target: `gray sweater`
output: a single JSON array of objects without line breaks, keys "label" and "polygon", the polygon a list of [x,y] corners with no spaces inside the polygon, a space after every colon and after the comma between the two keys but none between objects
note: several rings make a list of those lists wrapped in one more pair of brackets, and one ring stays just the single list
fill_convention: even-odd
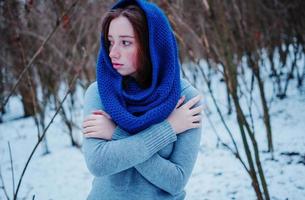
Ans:
[{"label": "gray sweater", "polygon": [[[87,200],[180,200],[185,198],[185,193],[184,188],[191,175],[193,168],[195,164],[199,148],[201,135],[201,128],[195,128],[176,135],[168,121],[164,120],[162,123],[155,124],[144,130],[134,135],[131,135],[117,126],[111,141],[94,138],[84,138],[82,147],[87,166],[90,172],[95,176],[92,185],[93,186]],[[99,96],[96,82],[94,82],[88,88],[85,94],[84,112],[84,116],[90,115],[92,111],[99,109],[103,109]],[[184,103],[200,93],[189,83],[185,79],[181,79],[181,94],[186,96]],[[194,105],[197,106],[201,104],[201,102]]]}]

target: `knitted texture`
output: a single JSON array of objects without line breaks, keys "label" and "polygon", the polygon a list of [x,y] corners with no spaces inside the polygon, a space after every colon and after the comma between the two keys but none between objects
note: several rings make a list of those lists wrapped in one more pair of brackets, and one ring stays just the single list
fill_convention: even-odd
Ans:
[{"label": "knitted texture", "polygon": [[181,92],[180,87],[180,64],[178,60],[178,52],[175,37],[168,21],[166,17],[160,9],[155,5],[146,1],[140,0],[121,0],[116,3],[112,9],[120,8],[132,4],[138,5],[144,12],[146,16],[149,35],[149,43],[150,57],[152,65],[152,82],[149,88],[142,89],[133,78],[128,84],[128,88],[124,89],[122,83],[123,78],[113,67],[106,48],[102,32],[101,35],[101,43],[97,63],[97,81],[100,98],[105,110],[112,118],[114,122],[124,130],[132,134],[136,133],[147,128],[152,125],[163,121],[169,116],[174,109],[180,97]]},{"label": "knitted texture", "polygon": [[[186,194],[184,189],[192,173],[196,160],[200,145],[201,137],[201,128],[196,128],[190,129],[181,134],[176,134],[167,120],[162,122],[155,124],[144,130],[132,135],[124,131],[119,126],[115,128],[112,140],[105,140],[98,138],[90,138],[84,137],[82,148],[87,167],[94,177],[91,187],[91,190],[87,200],[183,200]],[[92,111],[99,109],[104,110],[104,107],[101,102],[96,81],[90,85],[85,94],[84,105],[84,116],[90,115]],[[199,91],[194,88],[191,84],[184,79],[181,79],[181,95],[185,95],[185,102],[198,95]],[[202,105],[201,101],[194,106],[196,107]]]}]

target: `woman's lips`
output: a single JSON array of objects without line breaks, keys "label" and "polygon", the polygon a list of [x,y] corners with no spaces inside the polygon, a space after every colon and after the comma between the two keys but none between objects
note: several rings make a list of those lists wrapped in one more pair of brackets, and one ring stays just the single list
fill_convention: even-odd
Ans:
[{"label": "woman's lips", "polygon": [[124,64],[113,63],[113,67],[116,69],[118,69],[122,67],[123,65]]}]

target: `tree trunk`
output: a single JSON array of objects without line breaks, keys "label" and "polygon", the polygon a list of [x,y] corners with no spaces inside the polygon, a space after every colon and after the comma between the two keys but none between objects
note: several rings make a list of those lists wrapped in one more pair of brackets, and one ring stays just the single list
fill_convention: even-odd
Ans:
[{"label": "tree trunk", "polygon": [[237,92],[237,77],[236,72],[233,66],[233,65],[229,66],[225,66],[224,69],[225,81],[226,83],[233,100],[234,105],[236,109],[236,115],[244,147],[249,167],[250,176],[252,181],[252,186],[256,194],[258,200],[263,200],[262,192],[261,191],[259,182],[257,177],[251,152],[247,139],[245,130],[243,124],[244,124],[242,116],[242,111],[239,104]]},{"label": "tree trunk", "polygon": [[[257,62],[254,61],[250,54],[248,54],[248,56],[250,67],[252,70],[257,80],[260,93],[260,97],[263,109],[263,117],[266,130],[267,139],[268,145],[268,152],[270,152],[273,154],[273,147],[272,132],[270,119],[269,110],[266,99],[264,89],[264,84],[262,79],[261,79],[259,67],[257,63]],[[271,156],[273,157],[273,155]]]},{"label": "tree trunk", "polygon": [[[22,26],[22,22],[20,18],[20,4],[17,0],[13,0],[9,2],[4,1],[4,10],[3,14],[7,20],[7,24],[9,28],[7,32],[4,36],[6,40],[11,42],[10,47],[8,50],[13,59],[11,61],[13,68],[12,72],[13,72],[15,79],[17,79],[23,70],[25,66],[27,61],[25,53],[25,48],[23,47],[22,40],[19,33]],[[33,116],[35,113],[33,100],[37,97],[32,95],[34,94],[30,91],[31,88],[27,85],[32,85],[35,91],[35,86],[34,81],[29,82],[24,76],[17,89],[17,93],[21,95],[21,100],[23,105],[24,113],[25,117],[29,116]]]}]

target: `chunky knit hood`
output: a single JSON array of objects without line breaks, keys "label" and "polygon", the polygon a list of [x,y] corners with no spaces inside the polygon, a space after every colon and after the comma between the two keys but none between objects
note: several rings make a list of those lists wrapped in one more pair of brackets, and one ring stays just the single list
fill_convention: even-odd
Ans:
[{"label": "chunky knit hood", "polygon": [[136,81],[132,79],[128,84],[128,87],[124,89],[122,83],[123,78],[113,67],[105,46],[104,36],[101,32],[101,43],[97,63],[97,81],[100,98],[104,107],[106,112],[111,116],[113,120],[118,126],[132,134],[136,133],[147,128],[152,125],[164,121],[169,116],[174,109],[180,97],[181,92],[180,83],[180,66],[175,38],[167,18],[162,11],[155,4],[142,0],[120,0],[111,9],[121,8],[131,4],[136,4],[143,10],[146,16],[149,35],[149,44],[150,58],[152,65],[152,82],[149,88],[144,89],[139,86]]}]

